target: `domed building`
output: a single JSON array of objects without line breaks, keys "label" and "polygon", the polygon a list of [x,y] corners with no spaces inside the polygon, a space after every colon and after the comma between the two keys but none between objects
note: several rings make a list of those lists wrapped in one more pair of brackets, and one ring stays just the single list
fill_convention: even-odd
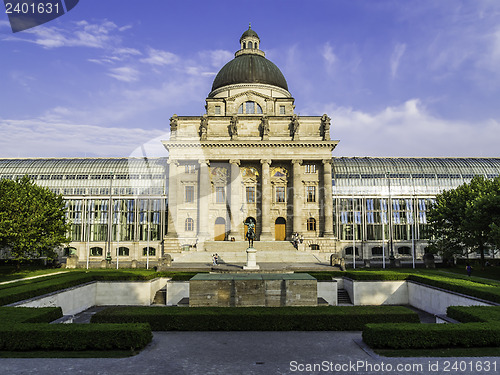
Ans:
[{"label": "domed building", "polygon": [[[211,253],[219,253],[225,262],[242,264],[246,261],[246,224],[254,223],[256,235],[257,262],[317,263],[340,257],[350,262],[382,264],[390,259],[408,264],[421,260],[428,243],[427,212],[437,194],[470,181],[476,174],[491,179],[500,175],[500,158],[380,158],[331,156],[338,142],[330,139],[330,119],[326,114],[315,116],[298,116],[286,79],[278,67],[266,58],[258,34],[249,27],[241,36],[235,57],[218,71],[206,100],[206,113],[201,116],[171,116],[170,121],[170,139],[162,142],[170,154],[167,158],[20,158],[0,159],[0,179],[17,179],[27,174],[35,183],[65,196],[71,242],[61,255],[73,254],[74,265],[81,267],[98,267],[110,262],[112,267],[150,267],[169,255],[177,262],[209,263]],[[0,257],[9,257],[8,251],[0,248]],[[297,235],[302,239],[295,248],[292,244]]]},{"label": "domed building", "polygon": [[[294,249],[289,241],[294,233],[305,234],[318,246],[333,250],[333,209],[331,177],[331,154],[338,142],[330,140],[330,119],[326,116],[298,116],[294,111],[294,101],[285,78],[279,68],[267,58],[260,48],[260,37],[250,28],[240,37],[240,48],[233,59],[218,72],[206,101],[206,114],[200,117],[172,116],[171,121],[171,139],[163,142],[169,153],[169,228],[165,246],[168,251],[174,251],[184,245],[196,246],[197,250],[221,247],[211,242],[228,240],[243,241],[246,233],[245,223],[254,222],[256,231],[257,248],[268,248],[262,242],[281,242],[268,244],[269,248]],[[245,246],[230,243],[234,249],[245,250]]]}]

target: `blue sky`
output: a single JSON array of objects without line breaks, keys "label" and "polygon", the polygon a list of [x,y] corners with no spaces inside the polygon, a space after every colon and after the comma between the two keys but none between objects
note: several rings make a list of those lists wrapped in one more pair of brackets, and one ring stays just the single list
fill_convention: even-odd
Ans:
[{"label": "blue sky", "polygon": [[203,114],[205,101],[217,72],[239,50],[239,38],[250,22],[261,39],[261,50],[283,71],[299,115],[321,115],[326,112],[332,119],[332,138],[340,140],[334,156],[452,156],[500,157],[500,0],[423,0],[417,1],[375,0],[282,0],[252,1],[80,0],[80,4],[67,14],[47,24],[16,34],[11,33],[6,14],[0,15],[0,157],[39,157],[167,155],[159,141],[168,138],[168,119],[174,114],[196,116]]}]

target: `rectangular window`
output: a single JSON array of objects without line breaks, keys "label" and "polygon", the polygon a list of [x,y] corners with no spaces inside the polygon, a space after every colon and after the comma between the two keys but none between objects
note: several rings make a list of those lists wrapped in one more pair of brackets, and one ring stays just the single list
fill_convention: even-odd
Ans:
[{"label": "rectangular window", "polygon": [[285,187],[279,186],[277,186],[276,189],[276,202],[279,203],[285,203]]},{"label": "rectangular window", "polygon": [[314,186],[307,186],[307,202],[316,202],[316,187]]},{"label": "rectangular window", "polygon": [[194,201],[194,186],[185,186],[185,202],[188,203],[193,203]]},{"label": "rectangular window", "polygon": [[254,203],[256,202],[255,195],[255,187],[253,186],[247,186],[246,189],[246,202],[249,203]]},{"label": "rectangular window", "polygon": [[285,113],[285,106],[279,106],[279,113],[280,115],[284,115]]},{"label": "rectangular window", "polygon": [[219,106],[215,106],[215,113],[216,115],[220,115],[221,113],[221,107]]},{"label": "rectangular window", "polygon": [[305,173],[316,173],[316,165],[314,164],[306,164],[305,167]]},{"label": "rectangular window", "polygon": [[225,203],[225,188],[223,187],[216,187],[216,203]]},{"label": "rectangular window", "polygon": [[194,174],[196,170],[196,166],[193,164],[186,164],[185,167],[185,173],[188,174]]}]

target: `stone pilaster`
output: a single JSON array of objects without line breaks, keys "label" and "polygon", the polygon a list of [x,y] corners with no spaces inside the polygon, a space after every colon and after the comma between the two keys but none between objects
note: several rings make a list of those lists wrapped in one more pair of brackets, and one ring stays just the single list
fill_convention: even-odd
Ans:
[{"label": "stone pilaster", "polygon": [[208,168],[208,160],[199,160],[199,187],[198,191],[199,197],[198,202],[199,206],[198,210],[199,214],[198,219],[198,239],[202,241],[209,239],[209,196],[211,192],[211,187]]},{"label": "stone pilaster", "polygon": [[243,219],[242,220],[241,204],[242,206],[241,197],[241,185],[240,160],[230,160],[231,169],[230,171],[231,175],[230,196],[231,222],[231,226],[230,237],[233,237],[237,240],[243,240],[241,228]]},{"label": "stone pilaster", "polygon": [[273,238],[271,234],[271,219],[270,215],[271,201],[271,195],[270,172],[270,168],[271,160],[261,160],[262,168],[262,177],[261,181],[262,191],[262,205],[261,220],[262,226],[261,231],[260,240],[272,240]]},{"label": "stone pilaster", "polygon": [[325,224],[324,237],[333,237],[333,209],[332,186],[331,163],[331,159],[324,159],[323,162],[323,180],[324,184],[323,188],[324,194],[324,222]]},{"label": "stone pilaster", "polygon": [[292,160],[293,170],[293,232],[301,233],[303,227],[302,216],[303,200],[302,177],[301,168],[302,160]]},{"label": "stone pilaster", "polygon": [[177,231],[176,227],[177,223],[177,193],[179,185],[178,182],[178,174],[177,169],[179,164],[177,160],[168,159],[169,169],[168,196],[168,220],[167,237],[173,238],[177,238]]}]

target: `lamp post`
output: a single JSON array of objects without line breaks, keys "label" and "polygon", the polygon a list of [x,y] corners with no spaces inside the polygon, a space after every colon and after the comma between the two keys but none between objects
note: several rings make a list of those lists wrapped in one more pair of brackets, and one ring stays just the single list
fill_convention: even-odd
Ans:
[{"label": "lamp post", "polygon": [[390,176],[390,172],[387,172],[388,190],[388,212],[389,230],[389,234],[390,254],[389,258],[390,260],[390,264],[392,267],[395,266],[395,261],[393,245],[393,233],[392,212],[392,206],[391,189]]},{"label": "lamp post", "polygon": [[109,264],[111,264],[112,257],[111,256],[111,238],[112,220],[112,216],[113,212],[112,207],[112,188],[113,176],[113,172],[110,172],[110,190],[109,194],[108,213],[108,224],[107,243],[107,247],[106,260],[109,266]]}]

